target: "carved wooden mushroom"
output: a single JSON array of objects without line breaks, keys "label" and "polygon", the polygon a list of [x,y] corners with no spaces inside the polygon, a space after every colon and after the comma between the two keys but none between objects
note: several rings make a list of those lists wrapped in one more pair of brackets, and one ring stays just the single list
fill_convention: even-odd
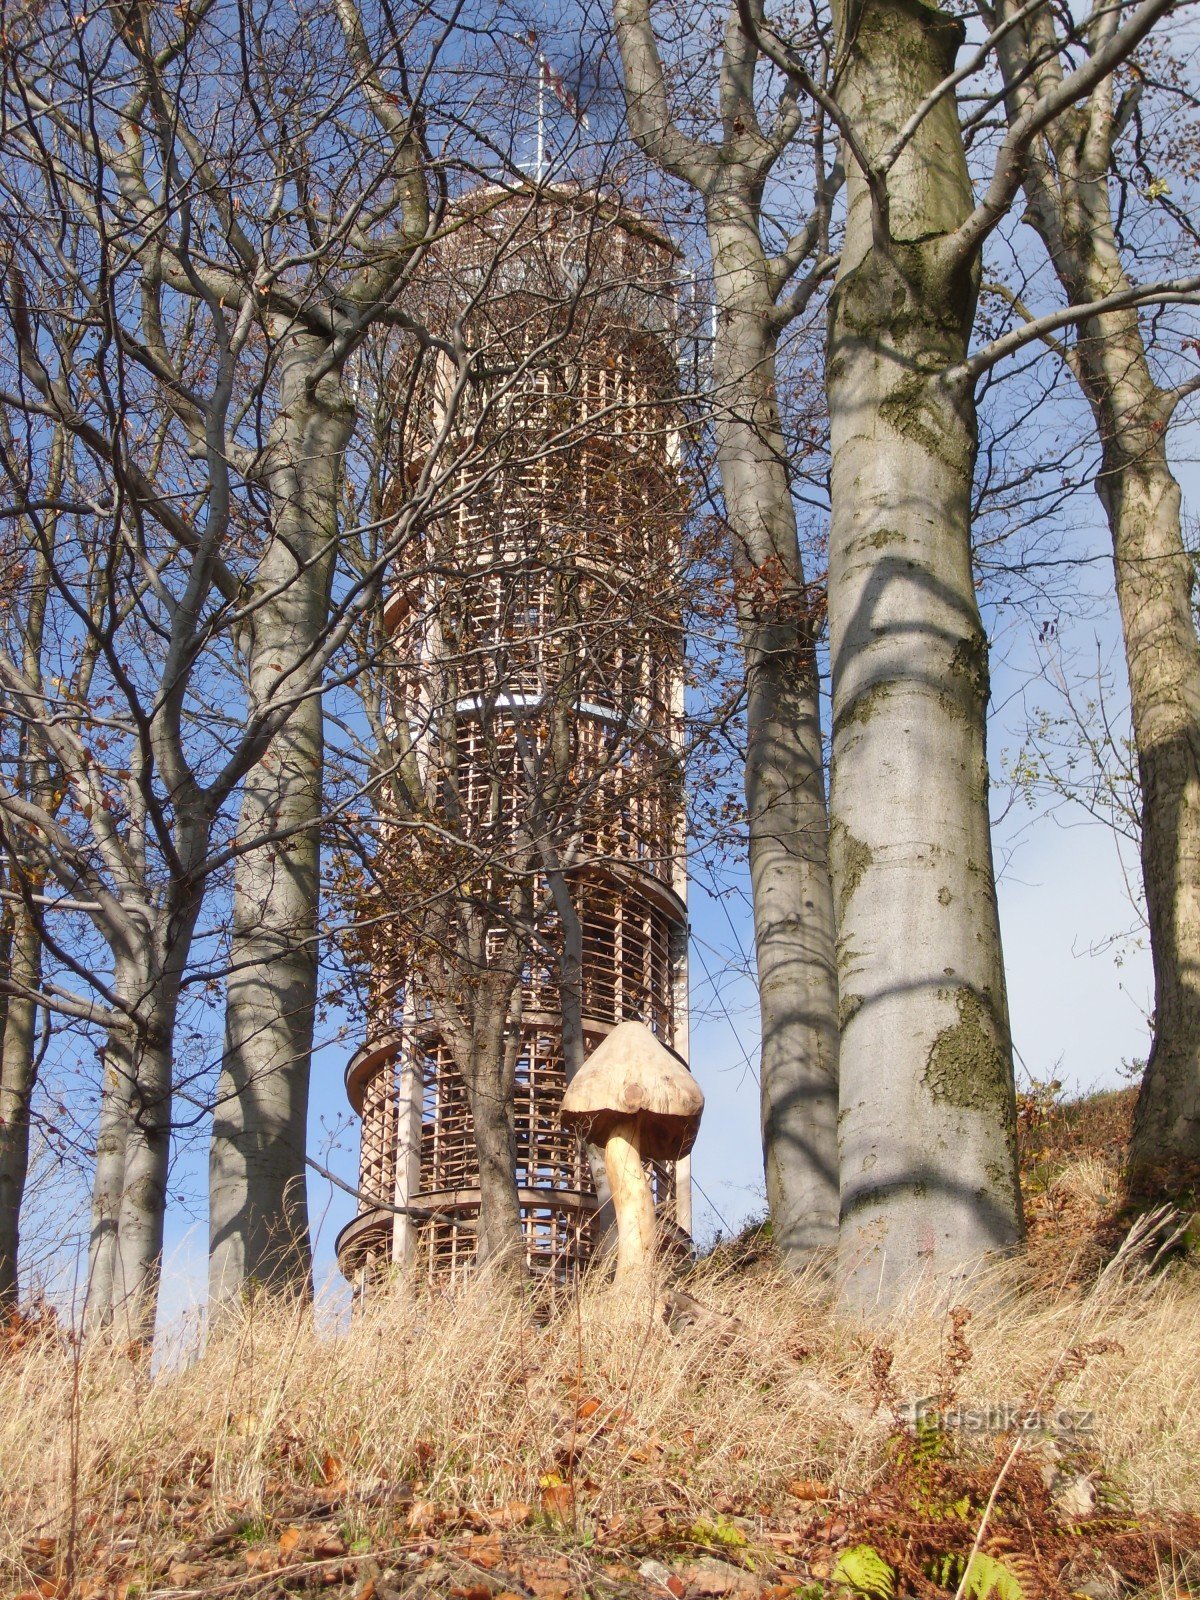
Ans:
[{"label": "carved wooden mushroom", "polygon": [[574,1129],[590,1142],[602,1146],[618,1230],[616,1282],[628,1281],[645,1272],[653,1260],[656,1232],[654,1202],[643,1161],[677,1161],[692,1149],[698,1130],[705,1097],[693,1077],[643,1023],[628,1020],[612,1029],[566,1088],[560,1114],[563,1127]]}]

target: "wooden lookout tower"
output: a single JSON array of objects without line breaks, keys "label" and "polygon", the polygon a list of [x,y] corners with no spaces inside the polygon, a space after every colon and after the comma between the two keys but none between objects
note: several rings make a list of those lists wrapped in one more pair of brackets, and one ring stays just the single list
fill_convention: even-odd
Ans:
[{"label": "wooden lookout tower", "polygon": [[[386,605],[387,716],[395,741],[380,757],[378,851],[364,916],[370,998],[366,1040],[347,1066],[346,1092],[361,1120],[360,1211],[337,1240],[341,1270],[359,1284],[396,1265],[453,1283],[473,1267],[482,1198],[474,1111],[500,1099],[501,1157],[512,1166],[529,1269],[563,1282],[589,1258],[597,1200],[587,1151],[557,1115],[568,1076],[620,1020],[639,1019],[687,1063],[687,928],[681,757],[683,696],[680,572],[686,501],[680,465],[676,345],[678,258],[670,243],[630,212],[581,189],[558,188],[537,198],[481,188],[466,199],[424,268],[425,316],[447,345],[412,357],[422,365],[395,442],[395,481],[412,494],[441,474],[438,497]],[[690,1176],[685,1162],[653,1170],[659,1214],[690,1231]]]}]

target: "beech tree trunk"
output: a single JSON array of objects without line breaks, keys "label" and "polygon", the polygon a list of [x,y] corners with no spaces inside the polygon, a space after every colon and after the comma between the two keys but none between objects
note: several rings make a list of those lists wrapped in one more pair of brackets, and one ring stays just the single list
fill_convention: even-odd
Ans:
[{"label": "beech tree trunk", "polygon": [[[1193,567],[1181,541],[1180,490],[1166,460],[1160,399],[1151,388],[1137,411],[1126,411],[1121,390],[1149,377],[1148,367],[1129,350],[1130,361],[1119,382],[1107,384],[1104,466],[1098,489],[1112,528],[1118,597],[1124,630],[1142,801],[1142,859],[1155,982],[1155,1017],[1152,1047],[1136,1108],[1127,1182],[1134,1197],[1182,1196],[1200,1189],[1200,652],[1191,611]],[[1109,371],[1123,353],[1116,344],[1104,353]]]},{"label": "beech tree trunk", "polygon": [[[976,439],[973,393],[943,375],[965,356],[976,300],[977,262],[956,266],[950,238],[971,209],[972,197],[954,99],[945,96],[889,173],[887,213],[874,206],[863,172],[848,151],[848,229],[831,307],[827,378],[832,444],[829,607],[834,700],[831,860],[837,922],[841,1034],[841,1265],[847,1302],[864,1310],[893,1303],[913,1281],[952,1282],[988,1252],[1014,1245],[1021,1235],[1011,1051],[991,852],[985,744],[989,660],[972,578],[970,502]],[[919,0],[869,0],[837,9],[845,61],[840,103],[868,157],[884,150],[930,90],[951,71],[962,36],[961,23]]]},{"label": "beech tree trunk", "polygon": [[[311,1273],[305,1174],[305,1146],[317,976],[323,733],[321,696],[312,692],[300,700],[245,783],[238,829],[244,850],[237,860],[224,1053],[210,1151],[210,1302],[217,1307],[250,1285],[306,1291]],[[255,582],[257,604],[247,625],[246,659],[252,715],[297,690],[326,621],[337,523],[337,495],[342,456],[352,427],[353,410],[338,374],[326,375],[313,390],[310,375],[327,346],[315,336],[292,332],[281,354],[281,410],[272,434],[268,482],[275,524]]]},{"label": "beech tree trunk", "polygon": [[[523,1267],[521,1215],[515,1178],[516,1146],[511,1087],[506,1087],[503,1061],[481,1062],[469,1091],[479,1169],[480,1205],[476,1251],[477,1269],[519,1274]],[[493,1048],[485,1053],[497,1054]]]},{"label": "beech tree trunk", "polygon": [[737,611],[747,685],[747,750],[744,776],[761,1027],[760,1094],[765,1175],[773,1234],[785,1260],[798,1267],[816,1249],[836,1244],[838,1208],[837,1144],[838,1038],[833,919],[814,631],[802,568],[776,391],[773,311],[757,217],[738,191],[709,198],[709,232],[721,309],[714,361],[715,426],[725,507],[733,535]]},{"label": "beech tree trunk", "polygon": [[[1136,1107],[1127,1181],[1134,1198],[1180,1197],[1200,1184],[1200,648],[1191,607],[1194,568],[1182,541],[1180,489],[1166,458],[1168,399],[1153,382],[1135,311],[1107,314],[1081,327],[1078,348],[1079,372],[1096,417],[1102,446],[1101,472],[1095,485],[1110,526],[1130,688],[1131,717],[1138,760],[1142,813],[1141,851],[1155,984],[1153,1045]],[[1076,291],[1085,302],[1126,287],[1125,273],[1116,271],[1112,234],[1099,227],[1086,244],[1088,273]]]},{"label": "beech tree trunk", "polygon": [[[1195,572],[1182,538],[1180,489],[1167,458],[1167,433],[1176,397],[1158,387],[1150,369],[1137,310],[1124,308],[1083,321],[1069,359],[1092,409],[1101,446],[1101,467],[1095,486],[1109,522],[1130,689],[1131,718],[1138,758],[1142,812],[1141,853],[1155,983],[1153,1043],[1135,1114],[1127,1182],[1134,1198],[1179,1197],[1200,1184],[1200,648],[1191,606]],[[1050,127],[1031,157],[1026,178],[1027,216],[1042,239],[1070,304],[1082,306],[1132,289],[1114,229],[1108,185],[1117,130],[1111,77],[1098,85],[1086,103]],[[1019,115],[1032,91],[1025,63],[1037,59],[1041,78],[1060,82],[1062,71],[1051,19],[1037,15],[1007,36],[1002,48],[1012,116]]]},{"label": "beech tree trunk", "polygon": [[754,94],[759,51],[736,0],[727,9],[718,91],[719,143],[692,138],[674,121],[648,0],[612,0],[631,131],[644,152],[703,196],[713,263],[717,332],[713,361],[714,423],[726,513],[733,533],[737,612],[747,680],[747,753],[745,779],[761,1028],[760,1092],[766,1183],[774,1234],[785,1260],[798,1267],[836,1238],[837,999],[825,797],[813,628],[806,596],[775,386],[775,341],[796,310],[778,304],[790,279],[823,234],[815,212],[808,243],[768,258],[762,237],[761,202],[768,175],[800,126],[783,104],[770,136],[761,127]]},{"label": "beech tree trunk", "polygon": [[37,1006],[32,996],[39,990],[41,973],[41,943],[37,928],[24,907],[13,901],[5,972],[13,986],[26,992],[8,994],[0,1005],[0,1220],[0,1317],[16,1306],[18,1301],[20,1220],[28,1170],[30,1143],[30,1110],[35,1080]]},{"label": "beech tree trunk", "polygon": [[[495,968],[473,982],[474,1000],[468,1019],[462,1016],[447,1028],[467,1093],[479,1172],[480,1207],[477,1224],[475,1265],[478,1271],[517,1279],[525,1274],[524,1240],[516,1175],[517,1157],[514,1100],[516,1064],[521,1034],[520,954],[510,934],[503,954],[496,951]],[[476,942],[480,956],[486,949],[486,936]]]},{"label": "beech tree trunk", "polygon": [[172,1100],[172,1046],[176,1005],[175,993],[159,994],[139,1052],[137,1076],[130,1099],[128,1127],[124,1147],[124,1169],[118,1214],[111,1321],[123,1339],[148,1342],[153,1336],[161,1271],[170,1151]]},{"label": "beech tree trunk", "polygon": [[134,1014],[150,988],[147,971],[134,955],[117,961],[113,986],[115,996],[128,1010],[109,1030],[105,1046],[93,1176],[87,1286],[85,1297],[85,1325],[93,1332],[111,1326],[121,1281],[118,1239],[125,1180],[126,1152],[131,1113],[140,1068],[141,1042]]},{"label": "beech tree trunk", "polygon": [[92,1219],[85,1317],[90,1330],[113,1328],[126,1340],[148,1341],[153,1337],[161,1268],[172,1130],[173,1046],[181,976],[191,944],[200,901],[197,895],[180,900],[158,928],[148,928],[144,945],[117,961],[113,989],[126,1014],[110,1028],[106,1044],[93,1184]]}]

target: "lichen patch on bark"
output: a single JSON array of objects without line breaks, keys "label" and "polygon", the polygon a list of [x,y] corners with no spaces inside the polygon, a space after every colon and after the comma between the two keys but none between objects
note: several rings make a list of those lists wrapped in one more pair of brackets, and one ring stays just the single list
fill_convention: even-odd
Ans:
[{"label": "lichen patch on bark", "polygon": [[844,994],[839,998],[838,1011],[838,1018],[839,1032],[843,1032],[850,1021],[863,1005],[865,998],[862,994]]},{"label": "lichen patch on bark", "polygon": [[991,1004],[973,989],[965,986],[957,989],[954,996],[958,1020],[937,1034],[931,1047],[923,1080],[933,1097],[963,1108],[981,1111],[1002,1111],[1006,1103],[1007,1068],[1004,1054],[997,1039],[998,1027]]},{"label": "lichen patch on bark", "polygon": [[868,722],[892,692],[892,687],[889,683],[880,681],[870,685],[854,698],[850,703],[835,719],[835,735],[843,733],[851,726]]},{"label": "lichen patch on bark", "polygon": [[843,918],[850,901],[874,859],[869,846],[854,836],[839,819],[834,819],[830,833],[831,860],[839,923]]}]

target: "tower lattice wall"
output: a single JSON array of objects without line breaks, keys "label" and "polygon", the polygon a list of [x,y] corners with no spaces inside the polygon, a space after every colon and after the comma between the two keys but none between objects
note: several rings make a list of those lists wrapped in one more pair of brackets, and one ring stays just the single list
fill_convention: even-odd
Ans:
[{"label": "tower lattice wall", "polygon": [[[362,920],[371,981],[367,1039],[347,1068],[348,1098],[361,1117],[360,1212],[337,1242],[342,1270],[356,1278],[387,1264],[421,1264],[434,1279],[455,1281],[474,1263],[481,1183],[471,1108],[480,1042],[504,1037],[501,1084],[512,1109],[507,1131],[529,1267],[562,1280],[589,1258],[596,1198],[586,1151],[557,1119],[567,1073],[563,1026],[579,1031],[584,1055],[621,1019],[641,1018],[684,1060],[687,1052],[686,891],[681,783],[682,677],[679,577],[686,500],[679,463],[674,323],[676,259],[670,244],[623,211],[581,191],[559,191],[539,202],[484,189],[464,202],[457,227],[426,264],[426,313],[448,340],[472,351],[471,379],[448,351],[420,352],[416,397],[394,442],[396,484],[427,483],[433,462],[443,474],[437,507],[388,602],[388,713],[395,738],[380,760],[378,853]],[[687,1230],[691,1190],[684,1165],[654,1173],[661,1213]]]}]

